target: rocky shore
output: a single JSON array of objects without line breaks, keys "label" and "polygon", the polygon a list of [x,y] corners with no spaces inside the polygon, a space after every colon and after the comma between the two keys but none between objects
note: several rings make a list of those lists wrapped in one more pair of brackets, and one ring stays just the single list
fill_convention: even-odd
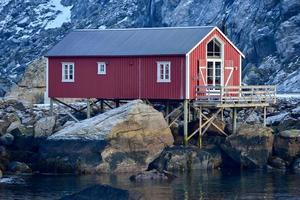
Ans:
[{"label": "rocky shore", "polygon": [[[300,101],[295,99],[281,99],[276,107],[272,108],[272,113],[267,117],[268,127],[263,127],[258,124],[261,119],[259,112],[253,112],[249,114],[242,109],[239,113],[240,128],[237,134],[226,137],[215,135],[213,128],[204,139],[205,147],[201,149],[194,146],[183,147],[178,141],[181,137],[180,126],[170,129],[161,112],[139,100],[134,101],[77,123],[70,121],[67,114],[57,106],[54,116],[50,116],[47,106],[26,105],[16,100],[0,100],[0,175],[5,174],[58,173],[88,174],[95,173],[115,173],[128,172],[135,176],[132,180],[155,179],[168,180],[173,172],[183,172],[202,169],[206,170],[233,167],[251,168],[300,171]],[[229,111],[225,111],[225,116],[230,115]],[[223,126],[227,132],[231,128]]]}]

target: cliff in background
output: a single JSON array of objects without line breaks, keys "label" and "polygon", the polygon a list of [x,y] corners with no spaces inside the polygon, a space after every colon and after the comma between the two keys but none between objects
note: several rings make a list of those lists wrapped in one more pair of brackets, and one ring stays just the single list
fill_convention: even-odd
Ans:
[{"label": "cliff in background", "polygon": [[300,92],[300,0],[250,0],[246,1],[240,0],[175,0],[171,1],[165,0],[91,0],[87,1],[75,0],[27,0],[21,2],[17,0],[0,0],[0,96],[4,94],[16,82],[20,81],[25,70],[32,61],[43,56],[45,52],[71,30],[75,28],[96,28],[176,26],[216,25],[224,31],[228,36],[246,55],[246,59],[243,64],[243,70],[244,82],[248,84],[278,84],[279,91],[292,92]]}]

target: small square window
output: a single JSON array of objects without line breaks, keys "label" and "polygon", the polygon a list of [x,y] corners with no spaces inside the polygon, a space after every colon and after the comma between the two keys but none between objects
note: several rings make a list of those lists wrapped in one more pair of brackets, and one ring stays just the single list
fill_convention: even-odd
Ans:
[{"label": "small square window", "polygon": [[106,63],[104,62],[98,62],[98,69],[97,73],[100,75],[105,75],[106,73]]},{"label": "small square window", "polygon": [[62,82],[74,82],[74,72],[75,70],[74,63],[69,63],[66,62],[62,63]]},{"label": "small square window", "polygon": [[168,61],[160,61],[162,62],[157,62],[157,82],[171,82],[171,63]]}]

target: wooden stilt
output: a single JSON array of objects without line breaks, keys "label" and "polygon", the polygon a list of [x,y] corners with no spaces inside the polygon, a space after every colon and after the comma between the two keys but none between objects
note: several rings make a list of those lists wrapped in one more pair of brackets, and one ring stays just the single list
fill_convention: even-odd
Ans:
[{"label": "wooden stilt", "polygon": [[221,120],[224,121],[224,108],[222,108],[221,111]]},{"label": "wooden stilt", "polygon": [[91,109],[90,100],[88,99],[86,100],[87,106],[87,118],[90,118],[91,116]]},{"label": "wooden stilt", "polygon": [[184,100],[184,145],[187,145],[188,143],[188,108],[189,100]]},{"label": "wooden stilt", "polygon": [[50,116],[53,116],[54,115],[53,108],[53,100],[54,99],[50,98]]},{"label": "wooden stilt", "polygon": [[202,148],[202,108],[200,105],[199,112],[199,148]]},{"label": "wooden stilt", "polygon": [[266,119],[267,111],[267,107],[264,107],[264,120],[263,124],[264,122],[264,127],[266,127]]},{"label": "wooden stilt", "polygon": [[[168,116],[170,111],[170,106],[169,101],[167,101],[166,106],[166,116]],[[169,120],[170,122],[169,118],[170,117],[166,118],[167,123],[169,124]]]},{"label": "wooden stilt", "polygon": [[102,114],[104,111],[104,100],[101,100],[100,103],[100,110]]},{"label": "wooden stilt", "polygon": [[234,107],[232,113],[232,128],[233,134],[236,134],[237,132],[237,108]]},{"label": "wooden stilt", "polygon": [[115,101],[116,108],[118,108],[120,105],[120,101],[118,100]]}]

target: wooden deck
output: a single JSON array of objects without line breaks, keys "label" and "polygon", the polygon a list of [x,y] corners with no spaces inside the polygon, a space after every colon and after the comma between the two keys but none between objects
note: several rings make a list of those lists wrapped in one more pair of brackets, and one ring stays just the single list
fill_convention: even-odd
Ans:
[{"label": "wooden deck", "polygon": [[269,86],[266,85],[262,86],[196,86],[196,101],[193,103],[196,105],[206,107],[220,107],[224,108],[243,107],[266,107],[276,103],[276,86]]}]

